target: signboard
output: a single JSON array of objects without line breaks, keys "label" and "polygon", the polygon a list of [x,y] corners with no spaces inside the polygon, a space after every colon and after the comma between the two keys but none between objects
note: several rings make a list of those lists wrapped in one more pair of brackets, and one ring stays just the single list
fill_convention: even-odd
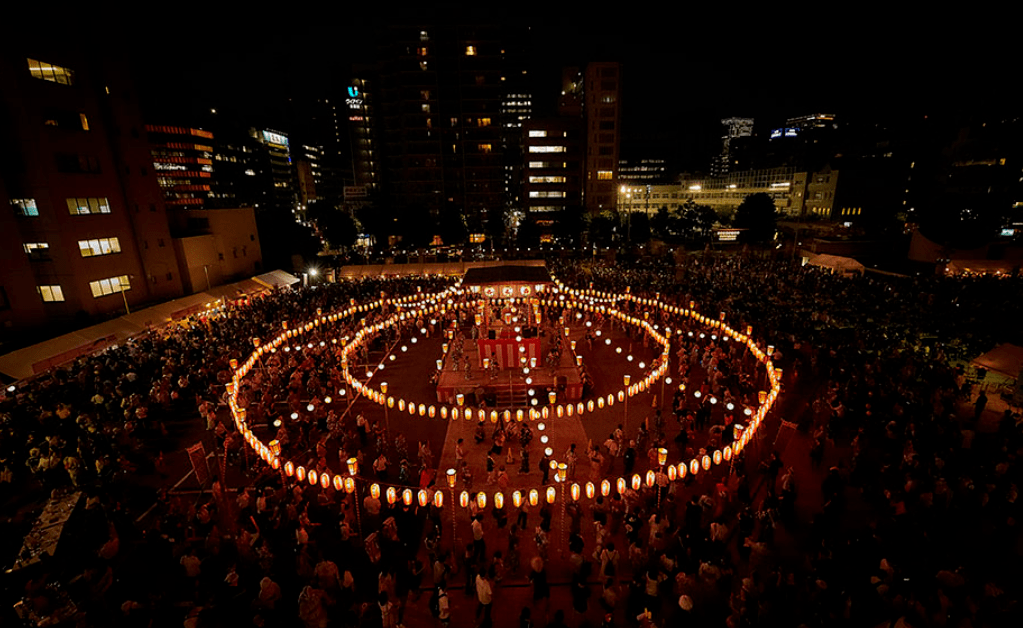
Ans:
[{"label": "signboard", "polygon": [[346,104],[348,105],[349,109],[358,110],[362,108],[363,102],[362,94],[358,87],[354,86],[350,86],[347,88],[348,96],[346,99]]},{"label": "signboard", "polygon": [[368,192],[366,186],[344,186],[344,197],[346,200],[351,199],[360,199],[368,197]]},{"label": "signboard", "polygon": [[286,147],[289,147],[288,138],[284,135],[264,130],[262,133],[263,138],[266,143],[274,144]]},{"label": "signboard", "polygon": [[206,462],[206,454],[202,442],[199,442],[187,449],[188,456],[200,486],[204,486],[209,480],[209,473],[208,466]]}]

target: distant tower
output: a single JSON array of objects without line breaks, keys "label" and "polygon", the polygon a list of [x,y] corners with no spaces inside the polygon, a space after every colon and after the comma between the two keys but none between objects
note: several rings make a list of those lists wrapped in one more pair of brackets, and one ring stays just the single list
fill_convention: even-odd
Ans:
[{"label": "distant tower", "polygon": [[[584,202],[587,209],[594,214],[604,210],[614,210],[616,206],[620,136],[621,84],[621,65],[613,63],[591,63],[585,69],[584,106],[586,145]],[[569,110],[571,106],[570,99],[562,99],[561,110]]]},{"label": "distant tower", "polygon": [[720,154],[715,160],[711,168],[713,176],[722,176],[730,172],[734,157],[732,144],[735,139],[745,137],[751,137],[754,123],[753,118],[739,118],[733,117],[721,120],[721,123],[726,129],[722,138],[722,150]]}]

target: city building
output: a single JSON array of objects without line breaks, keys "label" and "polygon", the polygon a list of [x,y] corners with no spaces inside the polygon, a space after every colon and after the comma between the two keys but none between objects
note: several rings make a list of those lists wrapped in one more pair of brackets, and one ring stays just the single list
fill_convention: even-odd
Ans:
[{"label": "city building", "polygon": [[174,232],[181,234],[173,239],[173,245],[178,261],[178,272],[182,279],[185,292],[189,294],[205,291],[212,287],[263,273],[262,256],[254,209],[247,207],[232,209],[183,209],[174,212],[173,217],[178,224]]},{"label": "city building", "polygon": [[256,141],[260,150],[255,156],[259,168],[256,172],[257,179],[263,187],[263,199],[260,209],[277,212],[286,211],[297,212],[297,196],[294,186],[294,176],[290,145],[288,135],[274,130],[249,128],[249,137]]},{"label": "city building", "polygon": [[160,186],[163,191],[165,204],[170,207],[203,207],[212,190],[211,182],[213,175],[213,134],[204,130],[186,127],[153,125],[146,124],[145,129],[151,147],[152,166]]},{"label": "city building", "polygon": [[543,213],[559,211],[569,207],[581,207],[583,199],[583,119],[576,117],[531,119],[522,124],[522,141],[526,159],[523,180],[524,208],[531,213]]},{"label": "city building", "polygon": [[[621,99],[621,66],[617,63],[591,63],[585,68],[584,111],[586,126],[586,143],[584,204],[591,213],[615,209],[618,196],[618,176],[620,141]],[[565,95],[566,106],[570,106],[572,99]]]},{"label": "city building", "polygon": [[375,129],[376,124],[374,101],[368,80],[356,77],[346,88],[344,110],[346,111],[347,147],[350,156],[352,185],[345,187],[344,197],[346,204],[359,203],[364,202],[379,191],[380,179],[380,158]]},{"label": "city building", "polygon": [[733,117],[720,120],[725,129],[722,138],[722,146],[720,154],[713,161],[711,167],[711,175],[717,177],[726,175],[733,170],[740,169],[741,163],[739,156],[748,141],[742,138],[751,138],[753,134],[754,119],[750,118]]},{"label": "city building", "polygon": [[142,304],[180,296],[183,290],[167,222],[166,205],[127,68],[115,61],[94,59],[80,52],[30,51],[23,55],[4,53],[0,60],[0,98],[3,104],[0,125],[5,156],[0,173],[0,315],[0,341],[26,329],[46,326],[55,330],[103,318]]},{"label": "city building", "polygon": [[649,185],[664,184],[668,182],[667,167],[664,159],[644,159],[632,162],[622,159],[619,164],[619,182],[624,185]]}]

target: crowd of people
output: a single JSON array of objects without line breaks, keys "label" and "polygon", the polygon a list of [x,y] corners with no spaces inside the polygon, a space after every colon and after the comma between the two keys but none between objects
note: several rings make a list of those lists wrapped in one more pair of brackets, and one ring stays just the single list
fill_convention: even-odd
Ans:
[{"label": "crowd of people", "polygon": [[[363,482],[353,495],[319,490],[252,463],[247,488],[228,492],[218,477],[201,497],[162,492],[152,515],[137,521],[125,498],[132,475],[161,475],[175,422],[200,419],[225,450],[242,452],[221,402],[233,359],[244,360],[255,338],[270,338],[282,325],[386,294],[430,293],[450,284],[442,279],[362,280],[269,294],[250,303],[147,335],[22,383],[0,401],[0,463],[4,469],[3,498],[15,502],[78,489],[106,524],[75,560],[57,557],[31,569],[9,593],[25,617],[44,617],[63,596],[74,600],[78,625],[212,625],[303,626],[497,625],[981,626],[1019,623],[1018,455],[1023,439],[1012,409],[994,418],[964,382],[950,347],[969,356],[989,347],[999,330],[986,322],[1019,311],[1023,287],[1019,279],[845,277],[792,263],[737,255],[666,265],[553,264],[550,269],[569,286],[620,291],[723,312],[734,328],[751,324],[785,371],[784,407],[800,432],[781,450],[768,434],[727,470],[588,501],[500,510],[458,509],[456,525],[470,536],[454,544],[448,510],[374,497]],[[304,349],[273,354],[238,392],[252,424],[267,424],[285,452],[312,470],[337,472],[351,456],[378,482],[427,487],[436,486],[438,457],[421,441],[416,448],[398,431],[326,397],[343,388],[335,347],[314,331]],[[679,391],[671,401],[672,417],[653,411],[645,422],[595,439],[591,449],[570,452],[606,474],[657,468],[650,452],[666,445],[681,457],[730,442],[729,416]],[[753,364],[724,344],[703,339],[674,342],[671,372],[693,390],[752,405],[757,374]],[[393,328],[368,353],[451,323],[468,331],[472,325],[451,310],[446,321],[415,321]],[[549,460],[516,436],[512,441],[540,464],[519,472],[540,473]],[[530,593],[512,608],[515,588],[528,583]],[[493,450],[495,430],[474,445]]]}]

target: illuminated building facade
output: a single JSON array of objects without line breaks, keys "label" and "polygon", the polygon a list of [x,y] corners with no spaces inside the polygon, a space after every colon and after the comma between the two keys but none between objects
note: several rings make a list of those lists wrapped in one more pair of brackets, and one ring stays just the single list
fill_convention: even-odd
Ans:
[{"label": "illuminated building facade", "polygon": [[733,117],[720,120],[725,129],[722,139],[722,151],[714,160],[711,167],[712,176],[723,176],[736,169],[740,166],[739,153],[745,138],[750,138],[753,133],[754,120],[750,118]]},{"label": "illuminated building facade", "polygon": [[22,330],[45,327],[50,335],[65,325],[100,319],[144,303],[181,296],[182,285],[169,232],[165,200],[127,68],[112,60],[101,63],[81,53],[30,51],[23,55],[4,53],[0,58],[0,132],[7,157],[0,166],[0,339],[23,338]]},{"label": "illuminated building facade", "polygon": [[264,188],[264,201],[261,207],[273,211],[297,211],[297,197],[294,187],[294,176],[289,139],[286,134],[273,130],[251,128],[248,135],[257,141],[261,151],[256,157],[261,170],[256,172]]},{"label": "illuminated building facade", "polygon": [[153,169],[164,195],[165,203],[168,207],[186,207],[202,208],[211,193],[213,172],[213,133],[199,129],[173,126],[145,125],[145,129],[152,148]]},{"label": "illuminated building facade", "polygon": [[621,66],[617,63],[591,63],[585,68],[584,111],[586,130],[586,143],[584,197],[585,206],[592,213],[615,209],[617,201],[621,110]]},{"label": "illuminated building facade", "polygon": [[525,208],[532,213],[553,212],[582,205],[583,182],[583,122],[580,117],[532,119],[522,124],[522,143],[524,148],[525,166],[523,179],[524,201]]}]

